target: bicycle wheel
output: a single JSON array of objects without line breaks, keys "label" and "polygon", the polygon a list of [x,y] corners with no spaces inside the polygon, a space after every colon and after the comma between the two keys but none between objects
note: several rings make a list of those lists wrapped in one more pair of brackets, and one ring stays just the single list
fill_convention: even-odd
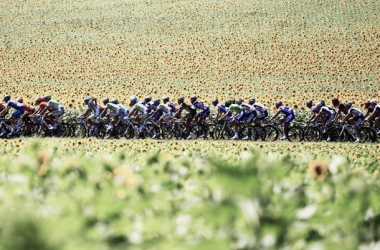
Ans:
[{"label": "bicycle wheel", "polygon": [[239,137],[245,140],[250,140],[255,141],[257,140],[259,136],[256,130],[253,126],[242,126],[240,129],[239,133]]},{"label": "bicycle wheel", "polygon": [[291,142],[299,142],[303,140],[303,128],[298,126],[292,126],[294,127],[290,127],[288,133],[288,140]]},{"label": "bicycle wheel", "polygon": [[268,125],[264,126],[264,127],[266,134],[266,140],[269,141],[275,141],[277,140],[279,136],[279,132],[277,128],[275,126],[271,125]]},{"label": "bicycle wheel", "polygon": [[304,133],[304,137],[306,141],[311,142],[315,142],[320,140],[321,136],[320,132],[317,128],[313,127],[306,127],[303,132]]},{"label": "bicycle wheel", "polygon": [[128,125],[125,130],[123,136],[124,137],[127,139],[132,139],[134,136],[134,131],[132,126],[130,125]]},{"label": "bicycle wheel", "polygon": [[161,131],[162,138],[168,140],[172,139],[173,137],[174,131],[173,133],[174,129],[172,126],[168,126],[164,125]]},{"label": "bicycle wheel", "polygon": [[71,136],[74,137],[79,138],[83,138],[87,137],[87,131],[86,127],[82,124],[78,123],[79,124],[74,124],[72,127],[72,131]]},{"label": "bicycle wheel", "polygon": [[342,128],[333,128],[330,134],[331,141],[338,142],[343,142],[345,141],[346,133],[345,131],[342,131]]},{"label": "bicycle wheel", "polygon": [[99,139],[104,139],[107,133],[107,126],[104,124],[99,124],[97,128],[97,133],[96,131],[95,136]]}]

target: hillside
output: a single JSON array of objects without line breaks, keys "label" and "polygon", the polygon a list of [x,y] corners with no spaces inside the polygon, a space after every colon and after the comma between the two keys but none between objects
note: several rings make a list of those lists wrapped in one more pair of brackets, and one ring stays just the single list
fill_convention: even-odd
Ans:
[{"label": "hillside", "polygon": [[267,104],[279,99],[285,100],[287,104],[303,106],[305,99],[328,99],[338,94],[343,101],[352,100],[357,102],[377,97],[380,84],[379,66],[380,62],[380,3],[376,1],[309,1],[279,1],[213,0],[113,1],[109,0],[53,1],[7,1],[0,2],[0,78],[2,87],[0,94],[8,93],[30,100],[41,94],[48,93],[68,106],[75,108],[80,106],[84,97],[91,95],[101,97],[116,97],[124,103],[132,93],[141,98],[149,94],[155,97],[169,96],[173,98],[195,94],[208,101],[216,97],[223,99],[234,97],[247,98],[253,96]]}]

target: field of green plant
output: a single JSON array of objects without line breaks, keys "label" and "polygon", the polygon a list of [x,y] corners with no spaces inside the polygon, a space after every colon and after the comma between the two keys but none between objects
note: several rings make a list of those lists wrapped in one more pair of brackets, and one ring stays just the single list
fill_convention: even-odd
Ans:
[{"label": "field of green plant", "polygon": [[182,141],[121,141],[47,139],[40,141],[33,139],[2,141],[3,146],[0,152],[0,249],[229,249],[374,249],[380,245],[380,203],[378,194],[380,189],[378,145],[362,144],[265,143]]}]

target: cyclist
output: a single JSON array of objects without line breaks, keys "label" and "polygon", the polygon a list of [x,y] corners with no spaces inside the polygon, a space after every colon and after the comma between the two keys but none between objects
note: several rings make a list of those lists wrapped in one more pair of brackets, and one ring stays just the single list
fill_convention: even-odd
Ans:
[{"label": "cyclist", "polygon": [[288,139],[288,135],[289,127],[290,123],[295,119],[295,115],[292,109],[288,107],[283,106],[283,104],[281,101],[277,101],[279,102],[276,102],[276,108],[278,109],[276,113],[270,120],[271,121],[274,119],[281,113],[285,116],[281,118],[280,117],[280,122],[283,123],[283,130],[284,134],[282,138],[280,138],[281,140]]},{"label": "cyclist", "polygon": [[[191,128],[191,122],[194,118],[196,115],[196,109],[194,106],[186,104],[183,99],[178,100],[180,104],[180,108],[178,110],[175,114],[174,117],[179,118],[184,110],[185,111],[188,113],[182,117],[181,120],[185,122],[185,126],[188,134],[190,135],[192,133]],[[193,137],[193,134],[192,135]]]},{"label": "cyclist", "polygon": [[159,113],[160,109],[163,113],[163,114],[159,120],[159,124],[162,131],[163,123],[164,122],[172,118],[173,116],[173,112],[171,108],[168,105],[164,104],[159,104],[157,110],[151,115],[154,116],[155,116],[158,111]]},{"label": "cyclist", "polygon": [[[326,118],[327,119],[321,119],[324,126],[324,130],[323,133],[324,133],[329,130],[329,129],[334,121],[336,114],[336,113],[335,109],[329,106],[323,106],[320,110],[320,112],[311,120],[312,122],[322,117],[322,116]],[[329,141],[331,140],[330,133],[328,133],[328,136],[327,141]]]},{"label": "cyclist", "polygon": [[260,103],[256,103],[256,100],[253,98],[252,97],[249,101],[249,105],[251,105],[260,113],[253,119],[253,123],[257,125],[259,124],[259,121],[265,119],[268,115],[268,109],[264,105]]},{"label": "cyclist", "polygon": [[232,104],[232,101],[230,100],[225,103],[225,104],[229,109],[228,113],[227,113],[219,119],[222,120],[223,120],[229,115],[234,115],[231,117],[233,125],[234,135],[231,139],[235,140],[239,139],[238,130],[238,126],[240,121],[241,121],[246,117],[246,113],[245,111],[240,105],[236,104]]},{"label": "cyclist", "polygon": [[[9,110],[12,108],[16,110],[11,116],[10,119],[11,124],[12,128],[12,132],[9,134],[12,135],[16,133],[17,133],[20,128],[19,126],[16,126],[16,123],[24,113],[25,111],[22,104],[16,101],[11,100],[11,97],[8,95],[6,95],[3,100],[6,104],[6,107],[0,113],[0,117],[3,117],[8,114]],[[1,137],[3,134],[4,133],[1,133]]]},{"label": "cyclist", "polygon": [[375,122],[374,126],[377,131],[377,134],[380,134],[380,105],[378,105],[376,100],[373,100],[370,102],[371,106],[374,106],[372,114],[368,117],[364,119],[371,121],[374,120]]},{"label": "cyclist", "polygon": [[[197,124],[203,128],[203,139],[207,139],[207,131],[204,125],[206,119],[210,114],[210,112],[209,105],[203,102],[198,101],[196,96],[192,96],[190,99],[191,102],[194,107],[201,110],[194,118],[196,120]],[[188,139],[191,139],[193,136],[194,135],[192,131],[190,131],[190,135],[189,135]]]},{"label": "cyclist", "polygon": [[155,99],[155,100],[150,102],[150,111],[148,106],[147,111],[147,112],[151,113],[157,111],[154,116],[153,114],[152,116],[151,116],[155,122],[158,121],[163,114],[162,110],[158,109],[158,107],[160,104],[160,99]]},{"label": "cyclist", "polygon": [[59,118],[65,113],[65,111],[63,107],[59,102],[54,100],[50,100],[47,104],[46,107],[38,114],[44,114],[44,117],[47,118],[46,121],[49,126],[49,129],[56,129]]},{"label": "cyclist", "polygon": [[[315,121],[315,120],[317,121],[319,120],[314,118],[320,113],[320,109],[324,106],[324,101],[322,101],[313,106],[313,104],[312,100],[308,100],[307,102],[306,100],[306,105],[311,111],[311,116],[308,122]],[[322,123],[326,122],[324,120],[324,116],[319,116],[319,118],[322,122]]]},{"label": "cyclist", "polygon": [[351,103],[349,102],[348,101],[345,105],[345,106],[348,110],[347,114],[342,121],[343,122],[347,121],[348,119],[349,124],[354,125],[354,127],[356,135],[356,139],[355,143],[361,142],[360,134],[359,131],[359,127],[361,123],[364,119],[364,115],[363,114],[359,109],[355,108],[353,108]]},{"label": "cyclist", "polygon": [[167,97],[165,97],[162,99],[164,104],[165,104],[171,108],[173,112],[176,112],[178,109],[175,104],[170,102],[169,99],[169,97],[165,96]]},{"label": "cyclist", "polygon": [[[251,105],[245,103],[240,99],[238,99],[237,104],[241,104],[239,105],[244,109],[246,113],[246,117],[245,119],[247,124],[250,124],[253,120],[253,119],[257,117],[257,112],[255,107]],[[248,136],[250,128],[247,127],[247,136],[242,139],[244,140],[248,140],[249,138],[249,136]]]},{"label": "cyclist", "polygon": [[130,99],[130,103],[129,106],[133,106],[132,110],[131,111],[127,117],[129,118],[131,117],[135,119],[138,122],[139,126],[140,127],[141,127],[141,123],[145,121],[149,116],[148,110],[147,109],[143,104],[139,103],[136,97],[134,96],[133,95]]},{"label": "cyclist", "polygon": [[[217,112],[217,116],[216,116],[215,120],[218,120],[221,116],[226,114],[229,110],[227,109],[229,108],[224,105],[225,104],[220,104],[218,100],[219,99],[214,99],[212,102],[213,106],[216,107]],[[225,118],[226,120],[231,117],[231,114],[230,114]]]},{"label": "cyclist", "polygon": [[105,110],[107,105],[110,101],[109,102],[109,98],[105,98],[102,100],[103,106],[101,106],[102,113],[104,110],[104,108]]},{"label": "cyclist", "polygon": [[36,111],[35,107],[26,103],[23,103],[23,99],[21,98],[20,98],[16,100],[17,102],[21,103],[23,107],[25,112],[22,116],[21,118],[23,122],[27,122],[28,119],[30,115],[31,115]]},{"label": "cyclist", "polygon": [[46,96],[42,96],[35,99],[35,106],[39,106],[42,102],[48,103],[51,99],[51,96],[49,95],[44,95]]},{"label": "cyclist", "polygon": [[377,101],[375,99],[370,101],[365,102],[362,104],[367,112],[366,113],[364,117],[365,118],[369,117],[371,113],[373,113],[374,110],[376,105],[377,105]]},{"label": "cyclist", "polygon": [[[101,114],[101,118],[102,117],[106,116],[109,120],[110,118],[110,124],[107,129],[107,131],[109,131],[115,127],[116,122],[118,122],[121,115],[125,115],[124,114],[121,110],[120,112],[120,108],[117,104],[110,102],[108,102],[105,107]],[[107,114],[107,111],[110,110],[111,112]]]},{"label": "cyclist", "polygon": [[[84,99],[84,104],[88,106],[87,110],[82,114],[78,117],[88,117],[87,119],[87,123],[88,123],[90,127],[94,124],[94,120],[101,115],[102,111],[100,106],[97,103],[97,99],[92,97],[87,97],[89,98]],[[89,116],[89,115],[92,111],[93,113],[93,114]]]}]

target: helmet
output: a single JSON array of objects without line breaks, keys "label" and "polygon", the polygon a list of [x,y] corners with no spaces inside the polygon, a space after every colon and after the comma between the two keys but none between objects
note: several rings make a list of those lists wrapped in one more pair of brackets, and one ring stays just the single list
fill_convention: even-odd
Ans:
[{"label": "helmet", "polygon": [[340,103],[338,107],[341,111],[342,110],[345,109],[345,105],[341,103]]},{"label": "helmet", "polygon": [[215,107],[219,102],[218,99],[214,99],[212,102],[212,103]]},{"label": "helmet", "polygon": [[318,110],[318,111],[322,108],[322,104],[321,103],[317,103],[315,106],[316,110]]},{"label": "helmet", "polygon": [[197,97],[195,96],[194,96],[190,97],[190,99],[191,103],[195,102],[197,99]]},{"label": "helmet", "polygon": [[280,101],[279,101],[277,102],[276,102],[275,106],[276,104],[276,108],[278,108],[284,104]]},{"label": "helmet", "polygon": [[255,103],[255,99],[254,98],[250,98],[252,99],[249,99],[249,104],[252,105]]},{"label": "helmet", "polygon": [[6,102],[10,101],[11,98],[10,95],[5,95],[4,100]]},{"label": "helmet", "polygon": [[157,106],[160,104],[160,99],[155,99],[153,102],[154,105]]},{"label": "helmet", "polygon": [[46,95],[42,98],[46,100],[44,101],[50,101],[51,100],[51,96],[50,95]]},{"label": "helmet", "polygon": [[309,108],[313,107],[312,106],[312,100],[308,100],[307,102],[306,100],[306,106]]},{"label": "helmet", "polygon": [[109,98],[104,98],[103,101],[104,104],[108,104],[109,102]]},{"label": "helmet", "polygon": [[178,103],[183,103],[184,102],[184,98],[182,97],[181,97],[177,99]]},{"label": "helmet", "polygon": [[23,98],[18,98],[16,101],[20,103],[23,103]]},{"label": "helmet", "polygon": [[113,99],[111,102],[111,103],[116,104],[118,104],[118,100],[117,99]]},{"label": "helmet", "polygon": [[350,102],[346,102],[345,105],[346,108],[351,108],[352,107],[352,103]]},{"label": "helmet", "polygon": [[229,100],[225,102],[225,106],[229,107],[232,103],[231,100]]},{"label": "helmet", "polygon": [[135,96],[131,96],[130,98],[130,102],[135,104],[136,103],[138,102],[137,98]]},{"label": "helmet", "polygon": [[325,101],[323,100],[321,100],[320,103],[322,107],[325,106]]},{"label": "helmet", "polygon": [[235,99],[231,99],[230,102],[231,100],[231,104],[235,104]]},{"label": "helmet", "polygon": [[147,103],[151,101],[152,97],[150,96],[146,96],[144,99],[145,102]]},{"label": "helmet", "polygon": [[239,98],[240,99],[236,100],[236,104],[241,105],[243,102],[243,100]]},{"label": "helmet", "polygon": [[374,106],[378,105],[377,104],[377,100],[374,99],[370,101],[370,104]]},{"label": "helmet", "polygon": [[85,105],[86,104],[88,104],[91,99],[90,97],[86,98],[84,100]]},{"label": "helmet", "polygon": [[164,102],[165,101],[169,101],[169,97],[166,96],[162,98]]}]

